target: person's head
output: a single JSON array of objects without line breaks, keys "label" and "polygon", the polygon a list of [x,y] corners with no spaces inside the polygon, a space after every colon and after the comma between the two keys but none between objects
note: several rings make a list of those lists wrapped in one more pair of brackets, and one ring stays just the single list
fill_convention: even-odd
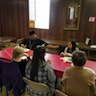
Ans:
[{"label": "person's head", "polygon": [[75,67],[76,66],[80,66],[81,67],[85,65],[86,61],[86,53],[85,52],[80,50],[77,50],[73,52],[72,57],[72,61]]},{"label": "person's head", "polygon": [[75,40],[71,40],[73,41],[68,41],[68,48],[74,50],[75,50],[76,46],[76,44]]},{"label": "person's head", "polygon": [[40,45],[39,45],[35,48],[34,48],[33,52],[34,50],[33,55],[33,59],[36,58],[38,60],[43,60],[44,58],[45,52],[45,48]]},{"label": "person's head", "polygon": [[12,55],[12,59],[16,59],[22,56],[23,52],[24,52],[23,48],[22,48],[18,46],[19,47],[15,47],[13,50]]},{"label": "person's head", "polygon": [[31,65],[32,66],[30,76],[33,81],[34,79],[34,78],[38,73],[38,69],[40,62],[41,61],[45,61],[44,57],[45,53],[45,48],[41,46],[37,46],[33,51],[33,56],[32,60]]},{"label": "person's head", "polygon": [[30,31],[29,34],[30,37],[33,41],[37,36],[36,34],[35,31]]}]

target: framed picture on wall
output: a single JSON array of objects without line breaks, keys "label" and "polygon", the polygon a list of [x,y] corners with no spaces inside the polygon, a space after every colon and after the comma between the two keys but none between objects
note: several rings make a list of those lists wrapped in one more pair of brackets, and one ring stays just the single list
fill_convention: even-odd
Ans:
[{"label": "framed picture on wall", "polygon": [[35,28],[35,21],[33,20],[29,20],[29,28]]},{"label": "framed picture on wall", "polygon": [[66,0],[66,11],[65,24],[64,23],[65,27],[64,25],[64,30],[78,30],[79,28],[80,20],[81,6],[81,2],[83,1],[79,0]]}]

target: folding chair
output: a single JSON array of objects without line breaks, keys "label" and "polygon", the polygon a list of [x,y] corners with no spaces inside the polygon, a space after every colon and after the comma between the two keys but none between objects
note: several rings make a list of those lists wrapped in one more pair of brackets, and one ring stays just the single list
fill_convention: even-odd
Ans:
[{"label": "folding chair", "polygon": [[[48,92],[50,95],[49,88],[46,84],[42,83],[35,82],[30,80],[25,77],[23,77],[23,79],[26,84],[26,86],[27,86],[31,87],[32,90],[39,92]],[[25,92],[25,96],[30,96],[26,91]]]},{"label": "folding chair", "polygon": [[55,92],[55,96],[69,96],[64,93],[56,89]]}]

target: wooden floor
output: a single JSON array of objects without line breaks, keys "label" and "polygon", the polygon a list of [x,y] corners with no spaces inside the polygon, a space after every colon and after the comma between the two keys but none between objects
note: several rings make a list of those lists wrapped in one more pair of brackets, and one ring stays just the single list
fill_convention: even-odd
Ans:
[{"label": "wooden floor", "polygon": [[[3,86],[2,89],[0,87],[0,96],[7,96],[6,93],[7,95],[6,87]],[[9,91],[8,94],[8,96],[12,96],[12,91]]]},{"label": "wooden floor", "polygon": [[[5,94],[7,94],[6,87],[3,86],[1,91],[1,87],[0,90],[0,96],[13,96],[12,91],[13,90],[9,91],[8,90],[8,95]],[[23,93],[19,96],[24,96],[24,93]]]}]

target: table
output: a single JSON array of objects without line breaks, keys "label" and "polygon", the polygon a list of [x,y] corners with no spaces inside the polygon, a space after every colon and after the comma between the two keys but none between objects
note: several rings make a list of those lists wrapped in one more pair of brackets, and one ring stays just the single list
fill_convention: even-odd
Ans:
[{"label": "table", "polygon": [[[95,60],[96,60],[96,58],[93,57],[92,54],[93,56],[92,52],[96,54],[96,48],[91,48],[91,47],[86,45],[85,43],[79,42],[77,43],[79,43],[78,48],[87,52],[87,55],[88,59]],[[62,47],[66,47],[67,45],[67,43],[68,41],[55,40],[43,39],[43,40],[49,44],[53,44],[61,46],[61,48],[59,51],[63,48]],[[96,56],[95,54],[94,56]]]},{"label": "table", "polygon": [[[55,74],[58,76],[56,77],[62,78],[62,74],[63,74],[65,69],[70,66],[71,66],[71,63],[65,62],[64,62],[61,60],[59,59],[61,58],[60,55],[46,53],[45,58],[47,61],[48,59],[51,60],[52,65],[52,69],[53,67]],[[0,58],[2,58],[6,60],[11,60],[12,56],[12,54],[13,48],[8,48],[6,49],[5,49],[1,51],[0,52]],[[86,64],[85,65],[85,66],[94,70],[96,74],[96,61],[87,60]],[[28,51],[27,54],[28,52],[29,56],[32,56],[33,55],[33,51]]]},{"label": "table", "polygon": [[0,37],[0,46],[2,50],[2,47],[6,47],[7,46],[8,47],[9,46],[11,41],[16,41],[16,37],[5,36],[1,36],[3,37]]},{"label": "table", "polygon": [[[64,70],[68,67],[72,65],[72,63],[64,62],[61,60],[59,59],[61,58],[60,55],[51,54],[47,53],[45,57],[46,60],[49,59],[51,60],[53,69],[54,69],[55,73],[57,76],[57,77],[62,78],[62,76],[64,72]],[[93,69],[95,72],[96,74],[96,62],[95,61],[87,60],[86,65],[85,63],[85,67],[87,67]]]},{"label": "table", "polygon": [[7,42],[16,40],[16,37],[4,36],[1,37],[0,35],[0,42]]}]

